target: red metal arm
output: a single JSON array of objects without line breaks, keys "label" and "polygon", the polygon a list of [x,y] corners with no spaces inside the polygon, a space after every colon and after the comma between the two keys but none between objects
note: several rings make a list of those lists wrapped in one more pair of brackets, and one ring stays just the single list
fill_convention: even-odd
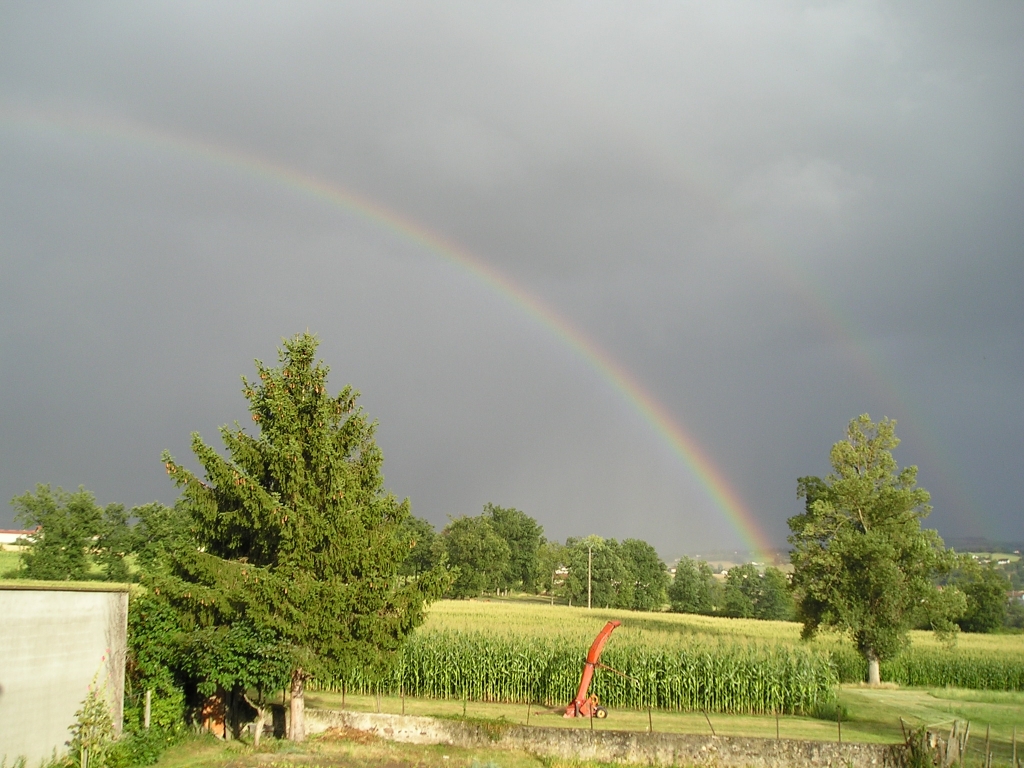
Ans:
[{"label": "red metal arm", "polygon": [[595,666],[598,662],[603,648],[609,637],[616,627],[620,626],[621,622],[613,620],[608,622],[595,639],[587,655],[577,695],[575,699],[566,708],[565,717],[590,716],[587,692],[594,673]]}]

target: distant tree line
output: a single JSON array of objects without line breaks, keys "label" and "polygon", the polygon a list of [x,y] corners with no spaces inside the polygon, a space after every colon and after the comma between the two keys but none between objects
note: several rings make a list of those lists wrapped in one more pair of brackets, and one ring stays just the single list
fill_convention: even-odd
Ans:
[{"label": "distant tree line", "polygon": [[678,612],[724,616],[732,618],[751,618],[771,620],[792,620],[795,616],[795,607],[787,577],[780,569],[770,566],[760,570],[753,562],[735,566],[727,571],[723,580],[717,579],[708,563],[684,557],[679,560],[669,594],[672,610]]},{"label": "distant tree line", "polygon": [[[461,599],[513,592],[542,595],[578,606],[587,606],[589,561],[591,606],[645,611],[660,610],[715,616],[791,621],[798,618],[789,577],[778,568],[745,563],[716,575],[708,562],[683,556],[676,565],[674,576],[651,544],[638,539],[615,540],[592,536],[567,539],[564,544],[546,539],[538,521],[518,509],[487,504],[480,515],[454,517],[439,533],[430,522],[409,514],[397,532],[407,556],[398,573],[408,581],[443,567],[451,576],[446,597]],[[6,575],[30,579],[136,581],[142,572],[190,541],[188,517],[179,510],[156,502],[128,509],[119,504],[98,505],[93,494],[84,488],[70,492],[43,484],[11,501],[18,522],[35,532],[28,536],[20,570]],[[967,609],[955,622],[962,631],[981,633],[1024,628],[1024,602],[1007,596],[1024,588],[1024,559],[1001,565],[982,563],[966,555],[958,557],[956,567],[937,581],[939,586],[955,586],[965,595]]]},{"label": "distant tree line", "polygon": [[638,539],[615,540],[598,537],[570,538],[563,544],[545,539],[542,528],[535,519],[517,509],[486,504],[481,515],[453,517],[440,533],[427,521],[411,516],[403,524],[402,532],[410,552],[401,573],[410,578],[439,566],[449,568],[454,578],[446,596],[459,599],[512,592],[544,593],[576,605],[586,605],[588,596],[588,568],[591,606],[643,610],[661,610],[666,603],[670,577],[666,565],[651,545]]}]

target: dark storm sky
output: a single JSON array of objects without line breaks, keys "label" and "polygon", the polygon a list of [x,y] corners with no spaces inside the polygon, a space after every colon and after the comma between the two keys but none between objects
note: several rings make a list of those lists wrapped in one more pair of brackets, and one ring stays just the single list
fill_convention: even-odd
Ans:
[{"label": "dark storm sky", "polygon": [[944,535],[1024,540],[1024,238],[1024,6],[1018,3],[323,3],[7,3],[0,8],[0,495],[6,500],[40,483],[92,489],[100,502],[174,501],[159,458],[163,447],[185,459],[192,429],[214,442],[218,425],[247,418],[239,380],[257,358],[273,362],[280,339],[306,329],[318,332],[335,389],[352,382],[379,427],[388,487],[436,525],[492,502],[525,510],[554,538],[590,534],[651,540],[664,556],[746,545],[696,474],[630,402],[572,347],[499,291],[391,228],[224,159],[239,154],[342,188],[459,246],[559,315],[636,378],[700,447],[775,544],[783,544],[799,475],[826,473],[828,449],[858,413],[897,418],[900,464],[916,464],[936,507],[929,522]]}]

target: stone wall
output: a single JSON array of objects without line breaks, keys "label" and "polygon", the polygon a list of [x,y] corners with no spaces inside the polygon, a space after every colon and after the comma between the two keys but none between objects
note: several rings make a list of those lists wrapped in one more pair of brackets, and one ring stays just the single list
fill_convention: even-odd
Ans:
[{"label": "stone wall", "polygon": [[351,728],[371,733],[392,741],[420,744],[447,744],[463,747],[488,747],[524,751],[538,756],[663,766],[713,766],[726,768],[898,768],[902,748],[883,745],[719,736],[603,731],[487,724],[421,717],[307,709],[307,729],[313,733],[336,727]]},{"label": "stone wall", "polygon": [[115,728],[119,731],[123,716],[124,674],[128,596],[126,585],[51,583],[11,581],[0,583],[0,759],[11,765],[18,756],[25,756],[30,766],[65,750],[71,724],[92,683],[97,683],[109,701]]}]

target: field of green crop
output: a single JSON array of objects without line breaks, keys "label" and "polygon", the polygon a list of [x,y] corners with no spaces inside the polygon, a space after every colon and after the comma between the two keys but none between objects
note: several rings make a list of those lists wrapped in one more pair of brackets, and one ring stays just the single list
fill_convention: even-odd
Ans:
[{"label": "field of green crop", "polygon": [[[601,662],[618,671],[600,670],[591,689],[605,705],[630,708],[755,714],[784,713],[812,713],[833,707],[839,682],[828,652],[798,646],[724,642],[648,645],[641,638],[625,636],[605,651]],[[404,693],[411,696],[489,702],[563,704],[574,697],[589,639],[491,635],[478,632],[428,631],[417,633],[406,646],[396,672],[381,684],[355,675],[344,680],[319,681],[323,687],[338,689],[344,684],[353,693]]]},{"label": "field of green crop", "polygon": [[[447,630],[569,638],[592,638],[610,618],[623,622],[608,645],[635,638],[637,644],[654,647],[697,641],[768,645],[785,645],[820,650],[831,655],[841,682],[863,681],[866,665],[849,640],[834,633],[823,633],[810,643],[801,641],[799,623],[738,619],[667,613],[642,613],[618,610],[589,610],[527,601],[475,601],[442,601],[433,605],[422,631]],[[950,686],[979,689],[1024,691],[1024,635],[960,633],[953,648],[948,647],[930,632],[912,631],[909,651],[882,664],[883,679],[905,685],[924,686]]]},{"label": "field of green crop", "polygon": [[[474,701],[559,703],[572,699],[586,651],[598,631],[612,618],[623,622],[609,640],[602,662],[624,674],[600,671],[592,689],[609,706],[684,711],[704,710],[728,713],[825,713],[834,709],[839,683],[863,680],[865,663],[847,639],[827,633],[810,642],[801,642],[799,624],[675,614],[571,608],[527,600],[441,601],[431,607],[427,620],[408,644],[395,674],[381,684],[358,678],[319,681],[326,690],[346,687],[354,693],[387,693]],[[1024,691],[1024,637],[1017,635],[960,635],[954,648],[946,647],[927,632],[913,632],[910,650],[882,664],[883,679],[903,685],[1015,691]]]}]

